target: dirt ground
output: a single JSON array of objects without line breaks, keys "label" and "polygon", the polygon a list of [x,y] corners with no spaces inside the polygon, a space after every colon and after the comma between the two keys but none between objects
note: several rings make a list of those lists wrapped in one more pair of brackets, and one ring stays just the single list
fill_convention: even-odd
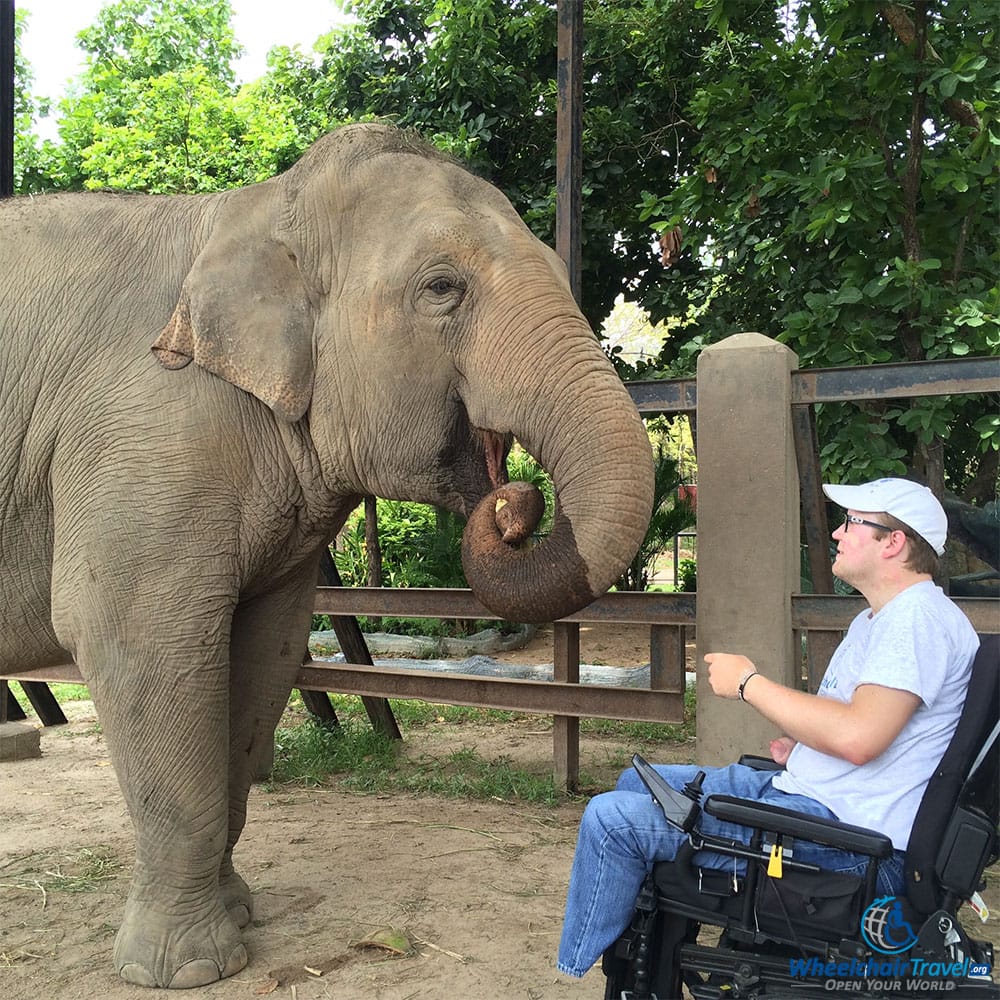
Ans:
[{"label": "dirt ground", "polygon": [[[498,801],[476,802],[399,795],[384,797],[334,790],[255,786],[251,794],[248,824],[237,852],[237,865],[255,894],[254,920],[244,933],[250,964],[234,978],[179,995],[231,1000],[268,996],[298,1000],[569,1000],[603,996],[604,978],[595,970],[580,982],[555,972],[554,963],[566,887],[582,801],[551,808]],[[0,997],[16,1000],[143,1000],[167,993],[132,987],[116,978],[110,952],[128,887],[133,852],[131,827],[89,702],[66,706],[70,725],[42,731],[42,758],[0,764]],[[405,734],[408,753],[447,753],[472,745],[483,757],[510,757],[517,761],[552,759],[552,740],[548,726],[461,726],[456,734],[439,729]],[[583,630],[582,660],[631,667],[648,661],[648,633],[640,628],[604,626]],[[581,740],[581,767],[614,780],[608,764],[630,749],[605,738],[586,736]],[[544,630],[524,649],[501,657],[528,663],[551,662],[551,639]],[[401,931],[413,949],[405,955],[386,948],[387,930]]]},{"label": "dirt ground", "polygon": [[[412,796],[377,797],[335,790],[256,786],[251,794],[247,827],[237,851],[237,866],[255,894],[254,920],[244,933],[251,963],[233,979],[179,995],[231,1000],[257,997],[401,1000],[551,1000],[603,996],[603,976],[593,971],[582,983],[556,973],[554,959],[581,801],[551,808],[502,802],[475,802]],[[89,702],[65,704],[70,724],[42,731],[42,758],[0,764],[0,996],[8,1000],[144,1000],[166,992],[134,988],[116,978],[110,955],[130,877],[133,849],[130,823]],[[494,728],[464,725],[453,735],[438,729],[404,734],[409,753],[447,753],[471,745],[485,758],[552,760],[551,730],[541,724]],[[581,638],[584,660],[631,667],[648,661],[648,640],[641,629],[609,627]],[[551,662],[551,635],[543,630],[524,649],[498,657],[529,663]],[[580,753],[584,768],[594,773],[625,749],[586,739]],[[390,928],[402,931],[414,948],[409,956],[362,944]]]}]

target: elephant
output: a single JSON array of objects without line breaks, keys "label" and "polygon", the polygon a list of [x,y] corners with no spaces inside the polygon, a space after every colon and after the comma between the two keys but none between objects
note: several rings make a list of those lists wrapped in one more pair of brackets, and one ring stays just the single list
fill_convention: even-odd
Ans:
[{"label": "elephant", "polygon": [[[321,555],[358,501],[369,495],[434,504],[468,519],[462,557],[471,589],[497,615],[518,622],[552,621],[587,605],[616,581],[644,536],[652,501],[652,451],[638,411],[573,299],[562,261],[532,234],[500,191],[406,130],[375,123],[344,126],[318,138],[289,169],[261,183],[213,194],[55,193],[0,201],[3,369],[0,373],[0,672],[75,661],[92,695],[135,833],[135,863],[113,955],[118,974],[135,985],[186,989],[236,974],[249,961],[240,931],[250,920],[250,890],[232,865],[256,760],[275,729],[304,656]],[[515,438],[550,472],[557,495],[552,533],[536,545],[523,543],[538,518],[537,499],[521,484],[507,483],[506,454]]]}]

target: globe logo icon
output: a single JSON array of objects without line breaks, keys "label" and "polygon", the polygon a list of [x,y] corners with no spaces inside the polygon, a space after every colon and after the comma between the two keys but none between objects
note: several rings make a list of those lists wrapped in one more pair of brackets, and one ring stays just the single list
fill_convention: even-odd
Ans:
[{"label": "globe logo icon", "polygon": [[875,899],[864,912],[861,918],[861,934],[866,943],[876,951],[886,954],[897,954],[907,950],[917,941],[917,935],[910,924],[905,919],[901,900],[890,896]]}]

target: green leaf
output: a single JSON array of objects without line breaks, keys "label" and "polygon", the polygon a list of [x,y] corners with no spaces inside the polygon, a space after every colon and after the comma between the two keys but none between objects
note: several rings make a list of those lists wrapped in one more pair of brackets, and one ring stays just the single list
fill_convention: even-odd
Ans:
[{"label": "green leaf", "polygon": [[959,82],[959,77],[953,73],[947,73],[941,80],[939,84],[939,92],[943,98],[948,98],[953,97]]},{"label": "green leaf", "polygon": [[862,291],[856,287],[852,286],[843,286],[834,299],[834,304],[840,305],[847,304],[853,304],[862,301],[863,297]]}]

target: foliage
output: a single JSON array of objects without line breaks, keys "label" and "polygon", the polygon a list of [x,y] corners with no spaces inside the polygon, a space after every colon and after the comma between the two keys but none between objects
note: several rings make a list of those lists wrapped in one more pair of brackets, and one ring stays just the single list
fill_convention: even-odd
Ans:
[{"label": "foliage", "polygon": [[[319,132],[301,133],[289,110],[289,99],[272,88],[259,85],[237,89],[232,66],[242,51],[233,36],[231,4],[169,0],[119,0],[102,8],[94,24],[78,34],[78,43],[86,54],[86,69],[59,106],[58,143],[45,141],[26,159],[17,189],[25,193],[49,189],[101,188],[158,193],[192,193],[218,191],[266,179],[292,163]],[[327,119],[326,129],[337,123]]]},{"label": "foliage", "polygon": [[[379,499],[377,505],[384,585],[392,587],[467,587],[461,564],[461,537],[464,525],[454,514],[421,504]],[[361,507],[348,520],[340,536],[340,545],[333,555],[344,586],[366,586],[368,578],[367,559],[365,549],[365,520]]]},{"label": "foliage", "polygon": [[[764,36],[736,29],[731,16],[745,5],[727,0],[699,0],[720,36],[704,49],[700,86],[686,107],[699,134],[693,163],[673,190],[646,187],[644,215],[660,232],[683,231],[683,254],[660,285],[661,311],[685,317],[685,327],[667,341],[660,365],[691,373],[699,348],[738,330],[759,330],[796,350],[802,367],[857,365],[995,354],[1000,346],[1000,315],[997,177],[1000,124],[997,119],[998,27],[993,3],[952,0],[917,0],[911,6],[842,0],[812,0],[788,6],[789,18]],[[1000,447],[1000,436],[982,414],[996,411],[996,400],[940,396],[903,405],[881,401],[861,406],[827,405],[818,414],[824,473],[834,479],[904,472],[909,464],[940,488],[945,473],[955,493],[971,485],[984,451]]]},{"label": "foliage", "polygon": [[677,491],[682,482],[678,469],[678,461],[667,453],[661,443],[656,450],[654,465],[654,487],[652,512],[646,533],[635,556],[618,582],[616,589],[630,591],[641,591],[646,589],[657,558],[676,535],[695,523],[695,512],[688,501],[679,497]]},{"label": "foliage", "polygon": [[697,561],[689,558],[680,560],[678,568],[678,583],[677,588],[679,592],[696,592],[697,588]]}]

